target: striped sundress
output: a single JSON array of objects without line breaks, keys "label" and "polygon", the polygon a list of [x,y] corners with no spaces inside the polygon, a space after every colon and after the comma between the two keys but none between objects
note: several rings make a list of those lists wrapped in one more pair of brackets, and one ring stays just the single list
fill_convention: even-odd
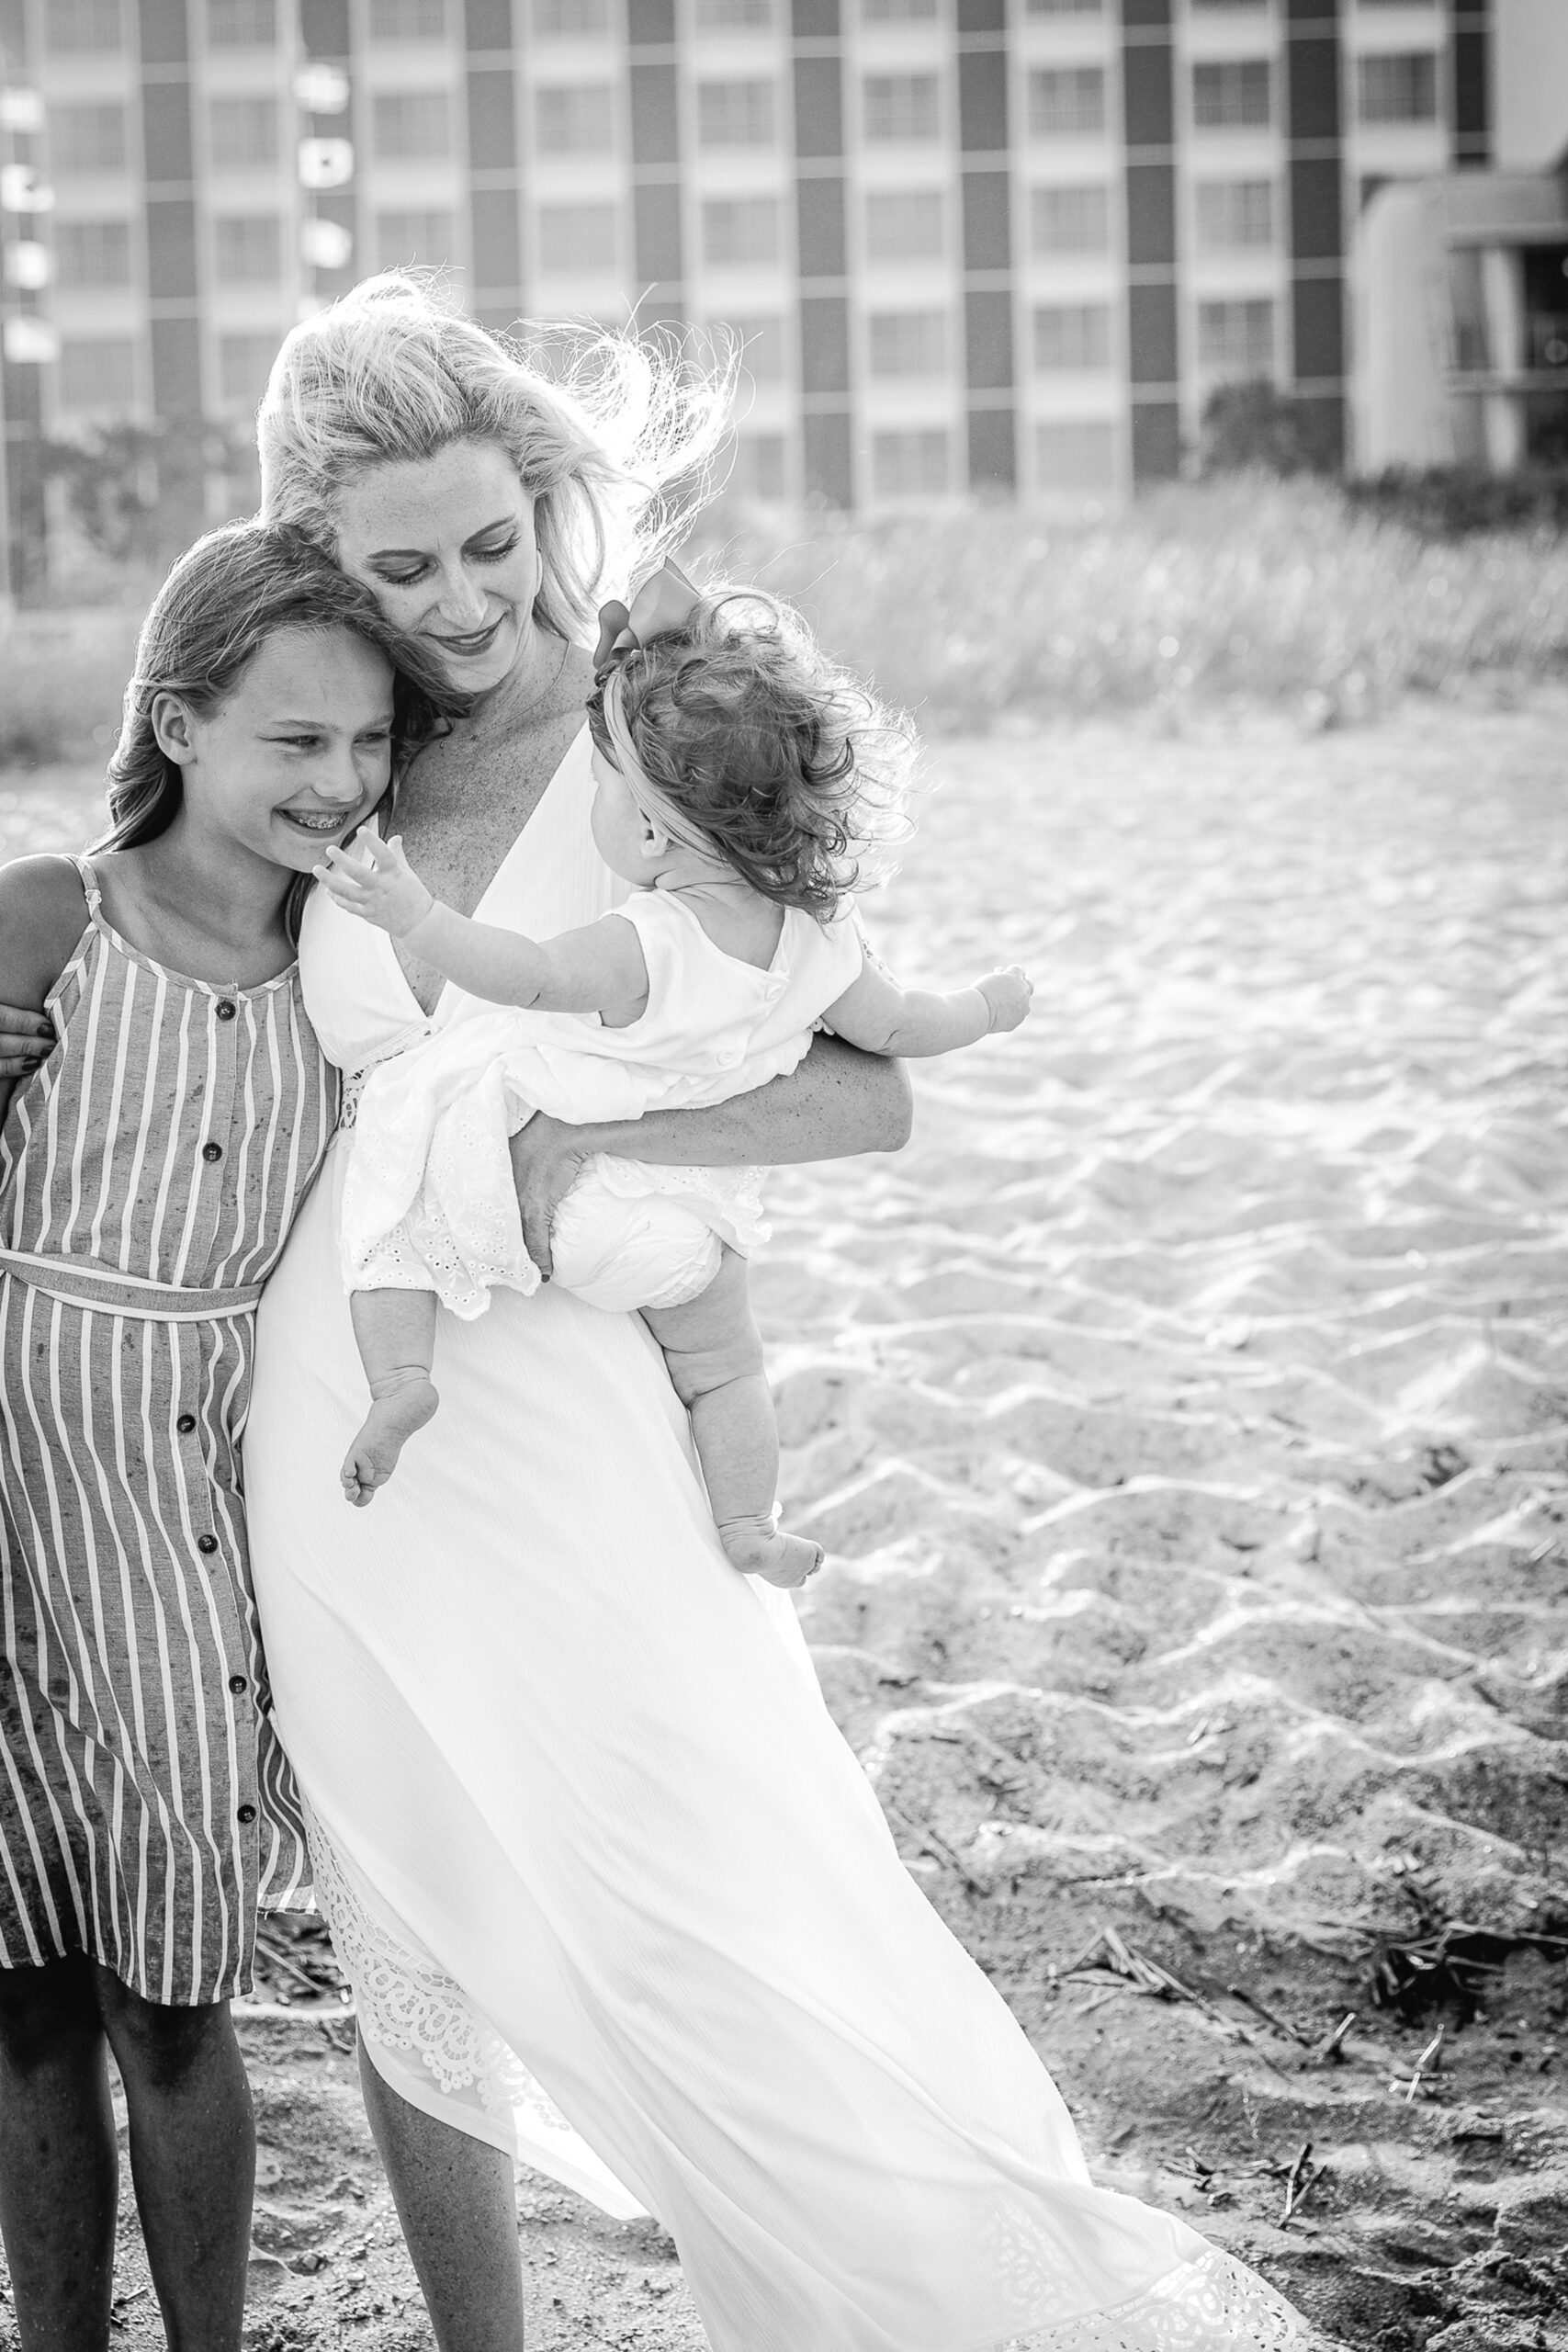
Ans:
[{"label": "striped sundress", "polygon": [[285,1905],[309,1878],[302,1825],[287,1760],[274,1733],[247,1552],[239,1448],[250,1396],[256,1299],[324,1154],[335,1115],[335,1082],[302,1009],[297,969],[255,988],[208,985],[159,967],[108,926],[90,865],[80,859],[87,926],[47,1003],[58,1041],[42,1069],[16,1091],[0,1143],[0,1964],[19,1967],[86,1952],[150,2001],[180,2007],[224,1999],[249,1987],[258,1905]]}]

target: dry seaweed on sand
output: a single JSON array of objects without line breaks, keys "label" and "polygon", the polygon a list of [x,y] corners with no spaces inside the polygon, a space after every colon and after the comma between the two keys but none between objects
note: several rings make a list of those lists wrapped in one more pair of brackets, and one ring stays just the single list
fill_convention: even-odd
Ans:
[{"label": "dry seaweed on sand", "polygon": [[1488,1984],[1500,1975],[1510,1953],[1526,1950],[1568,1957],[1568,1935],[1529,1929],[1487,1929],[1446,1914],[1437,1892],[1414,1874],[1406,1871],[1401,1883],[1417,1916],[1409,1931],[1381,1931],[1374,1937],[1370,1956],[1372,1999],[1378,2007],[1395,2012],[1404,2023],[1416,2024],[1438,2009],[1450,2010],[1458,2026],[1469,2023],[1476,2015]]}]

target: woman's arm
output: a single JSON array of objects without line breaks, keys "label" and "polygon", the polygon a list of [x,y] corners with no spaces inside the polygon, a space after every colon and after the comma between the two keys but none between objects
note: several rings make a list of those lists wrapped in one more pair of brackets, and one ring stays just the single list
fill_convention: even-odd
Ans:
[{"label": "woman's arm", "polygon": [[13,1093],[33,1074],[56,1044],[56,1031],[42,1008],[81,935],[86,916],[82,886],[75,865],[66,858],[45,854],[19,859],[0,870],[0,1122],[6,1116]]},{"label": "woman's arm", "polygon": [[650,1112],[640,1120],[573,1126],[537,1114],[513,1138],[512,1152],[527,1252],[547,1280],[551,1271],[549,1238],[553,1214],[588,1158],[599,1152],[655,1164],[693,1166],[780,1165],[900,1149],[909,1136],[913,1105],[908,1077],[897,1061],[865,1054],[822,1034],[794,1072],[716,1106]]}]

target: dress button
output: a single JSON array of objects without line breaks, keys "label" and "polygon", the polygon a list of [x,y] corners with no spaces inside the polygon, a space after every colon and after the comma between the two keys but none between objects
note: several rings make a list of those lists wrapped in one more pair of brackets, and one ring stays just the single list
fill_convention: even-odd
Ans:
[{"label": "dress button", "polygon": [[218,1550],[218,1539],[210,1533],[203,1533],[197,1538],[197,1548],[204,1555],[211,1555]]},{"label": "dress button", "polygon": [[233,1001],[227,1000],[220,1000],[215,1007],[216,1016],[220,1022],[228,1022],[235,1018],[237,1008]]},{"label": "dress button", "polygon": [[209,1163],[215,1163],[222,1158],[222,1147],[215,1141],[209,1141],[202,1146],[201,1156],[203,1160]]},{"label": "dress button", "polygon": [[256,1820],[256,1807],[248,1804],[243,1804],[237,1809],[237,1818],[240,1823],[248,1826]]},{"label": "dress button", "polygon": [[228,1688],[233,1695],[243,1695],[248,1689],[248,1678],[240,1674],[230,1676]]},{"label": "dress button", "polygon": [[190,1435],[197,1427],[196,1417],[192,1414],[187,1412],[180,1415],[177,1419],[175,1426],[178,1433],[184,1435]]}]

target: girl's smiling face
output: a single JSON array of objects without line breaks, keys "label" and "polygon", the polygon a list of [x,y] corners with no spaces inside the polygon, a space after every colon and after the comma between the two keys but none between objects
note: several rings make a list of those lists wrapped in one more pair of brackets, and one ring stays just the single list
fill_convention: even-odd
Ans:
[{"label": "girl's smiling face", "polygon": [[351,481],[340,494],[335,510],[337,560],[345,572],[370,586],[389,621],[432,645],[451,684],[467,695],[482,695],[502,683],[525,653],[533,636],[533,608],[542,578],[532,503],[505,449],[492,441],[452,443],[430,458],[380,465]]},{"label": "girl's smiling face", "polygon": [[393,718],[393,671],[385,655],[349,629],[279,629],[265,641],[225,699],[204,717],[169,689],[154,698],[152,721],[161,748],[183,771],[185,819],[219,831],[267,864],[308,873],[319,860],[324,844],[340,842],[375,808],[390,782]]}]

